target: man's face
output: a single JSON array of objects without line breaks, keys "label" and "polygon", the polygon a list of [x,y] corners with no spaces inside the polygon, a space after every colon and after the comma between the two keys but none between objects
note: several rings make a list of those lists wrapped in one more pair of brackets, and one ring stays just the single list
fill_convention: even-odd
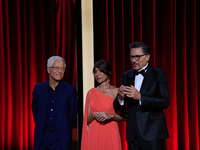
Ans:
[{"label": "man's face", "polygon": [[[145,65],[146,66],[149,60],[150,56],[148,53],[148,55],[144,55],[143,51],[142,53],[142,48],[132,48],[130,51],[130,59],[132,63],[134,69],[138,70],[142,69]],[[138,61],[137,59],[138,58],[133,56],[140,56]]]},{"label": "man's face", "polygon": [[50,80],[61,81],[64,75],[64,70],[65,72],[64,67],[64,62],[61,60],[55,60],[50,68],[47,68],[47,72],[48,70]]}]

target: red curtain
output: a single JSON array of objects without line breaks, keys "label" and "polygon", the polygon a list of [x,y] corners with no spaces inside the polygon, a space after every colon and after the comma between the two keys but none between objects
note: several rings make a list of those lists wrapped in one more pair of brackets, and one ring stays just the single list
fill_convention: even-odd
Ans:
[{"label": "red curtain", "polygon": [[[111,80],[112,84],[119,87],[122,74],[126,71],[132,68],[129,58],[129,44],[135,41],[144,41],[151,49],[151,54],[150,63],[156,67],[165,70],[167,74],[170,96],[170,106],[164,111],[166,117],[169,134],[169,138],[166,140],[167,150],[190,150],[200,150],[199,145],[200,141],[199,134],[199,120],[200,106],[198,102],[200,90],[200,80],[198,80],[200,72],[198,68],[200,68],[200,54],[199,50],[200,46],[199,42],[200,36],[200,32],[199,28],[200,22],[200,2],[196,0],[121,0],[117,1],[113,0],[102,0],[100,1],[94,1],[94,38],[95,43],[94,47],[95,51],[95,61],[102,59],[107,59],[112,63],[113,69],[113,76]],[[125,124],[120,122],[120,130],[122,138],[123,149],[127,150],[127,147],[125,139]]]},{"label": "red curtain", "polygon": [[34,122],[33,120],[31,108],[32,91],[35,84],[42,82],[48,79],[48,75],[46,69],[46,62],[49,57],[54,55],[58,55],[64,58],[67,64],[64,80],[72,84],[76,85],[76,59],[75,36],[75,0],[50,0],[46,1],[36,0],[0,0],[0,66],[1,70],[0,77],[1,81],[0,92],[0,115],[1,113],[0,122],[0,149],[33,149]]}]

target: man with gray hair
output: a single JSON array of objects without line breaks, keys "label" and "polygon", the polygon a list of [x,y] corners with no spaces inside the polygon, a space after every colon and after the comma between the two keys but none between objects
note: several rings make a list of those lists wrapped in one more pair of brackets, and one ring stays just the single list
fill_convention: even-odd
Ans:
[{"label": "man with gray hair", "polygon": [[46,81],[35,85],[32,95],[33,95],[32,100],[32,110],[35,124],[34,145],[34,150],[43,149],[41,150],[48,149],[59,150],[63,149],[67,150],[71,149],[72,139],[72,129],[74,124],[76,120],[77,112],[77,108],[78,104],[76,87],[62,80],[65,71],[66,65],[65,61],[62,57],[58,56],[51,56],[47,61],[47,71],[49,75],[49,79]]}]

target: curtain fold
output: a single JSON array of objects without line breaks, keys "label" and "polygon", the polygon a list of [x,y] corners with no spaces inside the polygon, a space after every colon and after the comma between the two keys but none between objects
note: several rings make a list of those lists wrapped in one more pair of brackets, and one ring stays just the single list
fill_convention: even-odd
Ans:
[{"label": "curtain fold", "polygon": [[[105,59],[109,60],[114,68],[113,74],[114,78],[111,79],[111,83],[119,87],[122,74],[126,71],[132,68],[129,58],[129,44],[136,41],[143,41],[151,48],[151,53],[150,63],[159,68],[164,70],[167,74],[170,97],[170,105],[164,112],[166,117],[169,134],[169,138],[166,141],[167,149],[170,150],[178,150],[176,149],[187,150],[191,149],[199,150],[199,113],[200,113],[198,101],[199,97],[198,93],[200,92],[198,76],[199,76],[199,69],[200,62],[198,58],[200,54],[198,50],[199,46],[198,41],[200,34],[198,26],[200,21],[200,13],[197,8],[200,6],[200,2],[193,0],[186,0],[180,1],[166,0],[160,1],[156,0],[146,1],[142,0],[138,1],[134,0],[126,0],[116,1],[102,0],[98,2],[94,1],[94,21],[100,25],[94,24],[95,46],[94,44],[95,53],[100,55],[99,56],[95,55],[95,61],[101,59]],[[124,150],[127,149],[125,138],[125,123],[120,122],[120,131]]]},{"label": "curtain fold", "polygon": [[14,1],[6,0],[0,0],[0,62],[1,72],[0,76],[2,85],[0,88],[0,95],[1,99],[0,112],[2,116],[0,119],[0,145],[1,149],[33,149],[34,124],[31,107],[32,99],[32,93],[34,85],[48,79],[48,75],[46,69],[47,60],[50,56],[59,55],[65,59],[67,64],[67,69],[64,78],[64,80],[76,86],[76,60],[75,37],[75,21],[74,17],[75,11],[75,1],[70,1],[66,0],[62,1],[58,0],[42,1],[28,0],[18,0]]}]

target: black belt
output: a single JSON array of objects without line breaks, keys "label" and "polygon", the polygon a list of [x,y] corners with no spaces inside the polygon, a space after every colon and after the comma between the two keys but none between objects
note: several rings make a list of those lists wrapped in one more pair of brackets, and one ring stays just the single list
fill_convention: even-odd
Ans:
[{"label": "black belt", "polygon": [[56,127],[44,127],[44,129],[42,130],[50,132],[56,131]]}]

